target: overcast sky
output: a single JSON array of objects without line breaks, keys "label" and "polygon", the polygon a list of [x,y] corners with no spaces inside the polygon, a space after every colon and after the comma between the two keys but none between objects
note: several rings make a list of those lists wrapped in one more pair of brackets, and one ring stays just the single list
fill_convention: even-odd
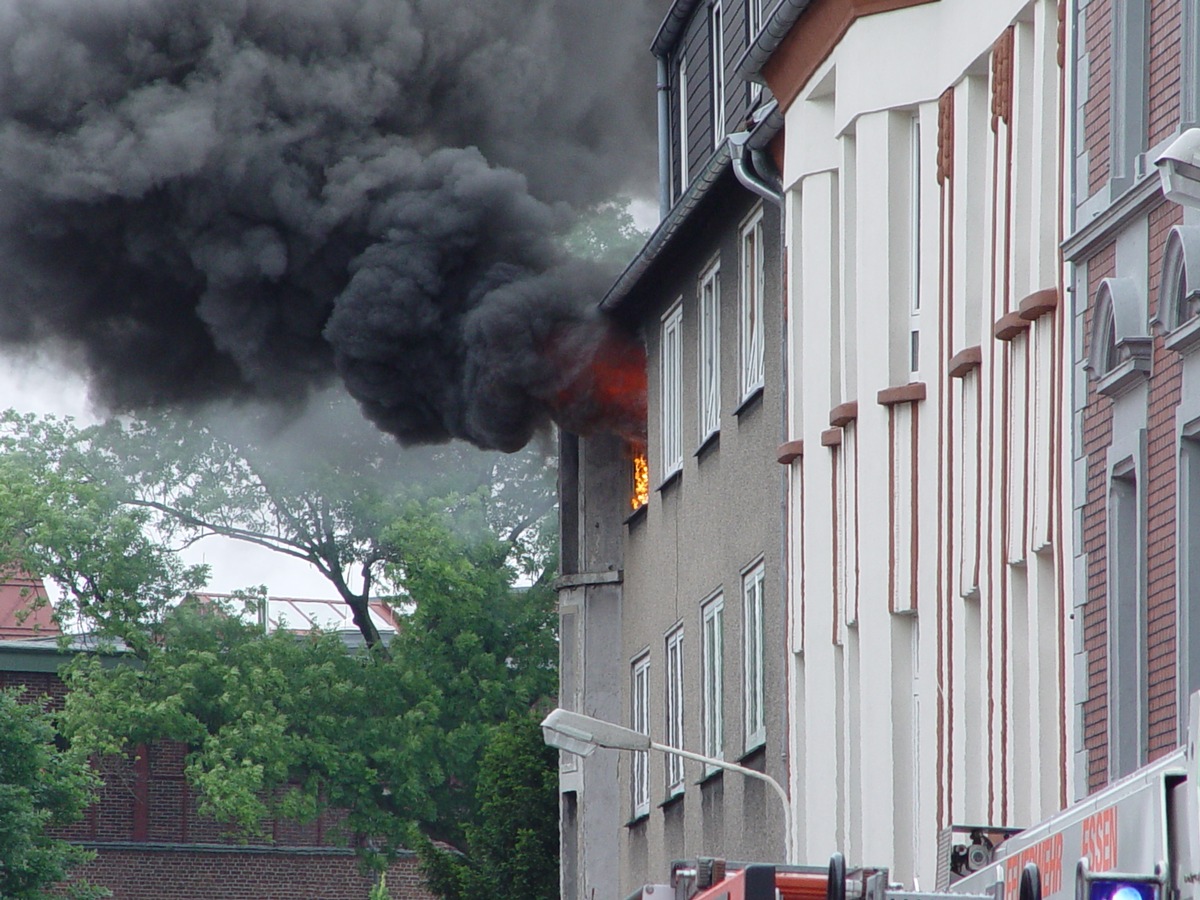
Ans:
[{"label": "overcast sky", "polygon": [[[214,537],[199,542],[184,555],[189,561],[208,563],[212,568],[212,579],[208,587],[216,593],[259,584],[266,584],[271,595],[301,598],[337,598],[333,587],[308,564],[252,546]],[[82,380],[55,363],[43,358],[26,360],[7,357],[0,359],[0,408],[12,407],[21,411],[73,416],[82,422],[94,421],[95,417],[87,401],[86,387]]]}]

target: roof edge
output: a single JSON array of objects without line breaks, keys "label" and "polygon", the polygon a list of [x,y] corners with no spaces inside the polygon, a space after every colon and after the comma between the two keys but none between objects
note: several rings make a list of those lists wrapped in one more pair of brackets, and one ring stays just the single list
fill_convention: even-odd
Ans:
[{"label": "roof edge", "polygon": [[735,68],[735,76],[743,80],[762,82],[761,70],[804,11],[811,5],[812,0],[779,0],[779,3],[763,25],[759,33],[739,59]]}]

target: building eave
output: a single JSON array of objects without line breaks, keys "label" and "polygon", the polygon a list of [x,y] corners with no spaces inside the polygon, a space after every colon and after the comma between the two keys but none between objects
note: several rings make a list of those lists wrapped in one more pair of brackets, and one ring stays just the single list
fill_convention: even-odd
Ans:
[{"label": "building eave", "polygon": [[765,83],[761,73],[762,69],[804,11],[811,5],[812,0],[781,0],[764,23],[756,38],[752,41],[737,62],[735,69],[735,77],[742,80]]},{"label": "building eave", "polygon": [[700,0],[674,0],[659,28],[651,45],[651,51],[656,57],[665,58],[674,50]]},{"label": "building eave", "polygon": [[723,174],[731,169],[731,159],[727,142],[722,142],[692,181],[684,195],[680,198],[600,302],[600,309],[607,313],[613,313],[620,309],[642,277],[671,244],[675,236],[696,209],[710,193]]},{"label": "building eave", "polygon": [[[651,267],[672,245],[676,236],[694,212],[710,194],[723,175],[733,169],[729,141],[723,141],[706,162],[683,195],[675,204],[599,303],[602,312],[612,314],[621,309],[641,279]],[[785,119],[773,99],[758,110],[750,133],[745,144],[753,150],[764,150],[782,129]]]}]

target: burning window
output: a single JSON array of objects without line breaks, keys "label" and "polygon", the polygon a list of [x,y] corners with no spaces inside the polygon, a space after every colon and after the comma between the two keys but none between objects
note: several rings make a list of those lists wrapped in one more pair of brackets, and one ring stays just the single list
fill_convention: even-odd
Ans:
[{"label": "burning window", "polygon": [[635,511],[645,506],[648,501],[649,489],[648,457],[644,446],[631,446],[631,469],[632,473],[631,494],[631,507]]}]

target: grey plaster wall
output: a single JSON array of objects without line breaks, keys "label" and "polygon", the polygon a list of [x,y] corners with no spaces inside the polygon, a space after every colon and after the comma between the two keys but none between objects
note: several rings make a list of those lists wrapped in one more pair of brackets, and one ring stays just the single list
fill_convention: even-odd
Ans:
[{"label": "grey plaster wall", "polygon": [[[759,204],[729,179],[686,241],[685,257],[647,279],[645,296],[634,298],[645,331],[649,360],[649,415],[651,494],[648,506],[625,526],[624,585],[620,647],[622,722],[630,722],[630,662],[645,651],[650,653],[650,720],[652,737],[665,740],[665,636],[680,622],[684,628],[685,748],[701,752],[701,603],[720,590],[724,595],[724,759],[763,769],[786,785],[785,620],[781,556],[783,481],[776,454],[782,431],[781,308],[778,211],[769,206],[764,211],[767,285],[765,389],[738,410],[740,225]],[[668,880],[671,860],[707,855],[743,860],[781,861],[785,852],[780,801],[764,784],[729,772],[704,779],[701,764],[687,763],[685,794],[668,801],[663,754],[650,758],[651,809],[648,817],[633,822],[629,766],[622,764],[619,797],[626,824],[621,833],[621,898],[643,884]],[[743,572],[761,558],[765,563],[766,744],[746,754],[743,720]],[[718,254],[721,262],[721,426],[718,438],[698,446],[698,277]],[[660,468],[660,318],[680,296],[683,300],[683,472],[662,485]]]}]

